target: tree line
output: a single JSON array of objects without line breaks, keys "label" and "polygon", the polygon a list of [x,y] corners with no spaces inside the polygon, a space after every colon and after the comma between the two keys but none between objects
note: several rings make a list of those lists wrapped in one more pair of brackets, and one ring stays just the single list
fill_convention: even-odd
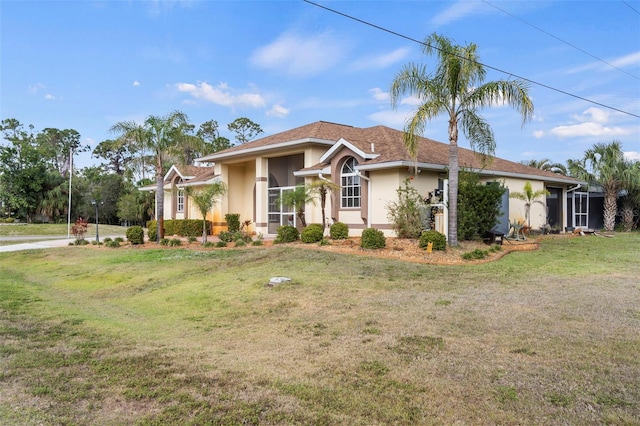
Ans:
[{"label": "tree line", "polygon": [[[116,224],[143,224],[154,215],[154,194],[137,189],[154,181],[150,178],[159,177],[160,182],[171,164],[192,164],[196,158],[234,146],[234,142],[220,135],[218,121],[210,120],[196,128],[181,111],[175,111],[164,116],[150,116],[142,123],[128,121],[116,123],[109,129],[114,138],[102,141],[92,150],[80,142],[81,136],[76,130],[49,128],[37,131],[33,125],[26,126],[13,117],[0,121],[0,131],[4,140],[0,145],[0,220],[67,222],[70,190],[71,190],[71,218],[81,217],[95,220],[95,202],[99,207],[99,219],[101,223]],[[228,124],[227,128],[235,134],[235,144],[241,144],[251,140],[263,132],[259,125],[247,118],[241,117]],[[89,151],[101,164],[77,169],[72,167],[72,159],[76,154]],[[72,184],[69,188],[69,175],[72,171]]]}]

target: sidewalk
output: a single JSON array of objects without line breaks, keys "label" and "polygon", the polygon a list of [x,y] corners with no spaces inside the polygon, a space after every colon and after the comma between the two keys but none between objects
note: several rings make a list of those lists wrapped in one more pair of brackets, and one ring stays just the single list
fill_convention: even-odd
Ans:
[{"label": "sidewalk", "polygon": [[[45,241],[29,242],[20,243],[0,246],[0,253],[5,252],[11,252],[18,251],[39,249],[56,248],[69,246],[69,243],[75,242],[75,237],[68,238],[70,239],[65,238],[51,239]],[[95,240],[95,238],[84,238],[89,242]],[[38,237],[41,238],[48,238],[46,237]],[[104,237],[101,237],[101,242]],[[5,238],[4,241],[8,241]],[[11,241],[15,241],[13,238]]]}]

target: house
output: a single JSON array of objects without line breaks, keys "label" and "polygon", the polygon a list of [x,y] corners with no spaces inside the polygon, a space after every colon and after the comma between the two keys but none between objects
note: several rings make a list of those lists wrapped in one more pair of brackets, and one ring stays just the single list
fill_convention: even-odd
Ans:
[{"label": "house", "polygon": [[[416,162],[411,159],[403,145],[403,132],[383,126],[360,128],[322,121],[318,121],[202,157],[197,161],[210,167],[172,167],[165,177],[165,218],[200,218],[199,214],[191,208],[181,188],[187,185],[201,185],[214,179],[222,180],[228,187],[228,195],[217,203],[212,218],[214,229],[223,229],[225,225],[223,218],[226,213],[239,213],[242,220],[252,220],[253,231],[267,235],[276,234],[278,227],[287,224],[299,226],[294,212],[278,204],[282,192],[291,191],[296,185],[307,184],[317,180],[329,180],[342,188],[328,198],[326,212],[329,223],[339,221],[348,224],[351,235],[359,235],[366,227],[374,227],[391,236],[393,231],[387,216],[386,203],[397,199],[397,190],[418,168],[412,184],[424,197],[445,191],[449,151],[449,145],[425,138],[420,139]],[[511,191],[522,191],[526,181],[532,182],[533,190],[546,189],[550,192],[543,205],[535,204],[531,207],[531,225],[534,230],[547,224],[562,229],[574,222],[568,215],[567,199],[585,182],[496,157],[483,169],[480,157],[471,150],[459,148],[459,163],[461,167],[479,172],[484,182],[500,181]],[[507,197],[503,201],[503,209],[509,220],[524,220],[524,202]],[[309,204],[305,207],[306,223],[322,223],[320,206]]]}]

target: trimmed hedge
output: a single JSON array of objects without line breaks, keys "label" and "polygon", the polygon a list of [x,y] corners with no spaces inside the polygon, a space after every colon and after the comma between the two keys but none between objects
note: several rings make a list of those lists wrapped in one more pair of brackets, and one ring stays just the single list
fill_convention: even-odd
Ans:
[{"label": "trimmed hedge", "polygon": [[336,222],[330,226],[330,235],[331,239],[347,239],[349,236],[349,228],[347,224],[340,222]]},{"label": "trimmed hedge", "polygon": [[229,214],[225,214],[225,220],[227,224],[228,232],[233,233],[239,232],[240,230],[240,214],[234,213],[227,213]]},{"label": "trimmed hedge", "polygon": [[301,234],[301,241],[305,243],[313,243],[321,241],[324,235],[323,228],[321,224],[311,224],[304,228]]},{"label": "trimmed hedge", "polygon": [[[175,235],[187,237],[197,237],[202,235],[203,221],[200,219],[170,219],[164,221],[164,231],[165,235]],[[155,220],[147,221],[148,235],[150,241],[155,241],[157,238],[156,229],[157,231],[157,223]],[[212,223],[210,221],[206,221],[207,234],[210,235],[212,227]]]},{"label": "trimmed hedge", "polygon": [[361,241],[361,247],[365,249],[375,249],[384,248],[386,245],[386,239],[383,232],[374,228],[367,228],[362,232]]},{"label": "trimmed hedge", "polygon": [[144,244],[144,229],[140,226],[131,226],[126,231],[126,237],[129,242],[134,245]]},{"label": "trimmed hedge", "polygon": [[277,235],[274,241],[275,244],[293,242],[299,240],[299,231],[294,227],[290,225],[284,225],[279,227],[277,231]]},{"label": "trimmed hedge", "polygon": [[442,251],[446,250],[446,236],[438,231],[432,230],[424,231],[421,236],[419,242],[419,247],[425,249],[427,248],[429,242],[433,243],[432,249]]}]

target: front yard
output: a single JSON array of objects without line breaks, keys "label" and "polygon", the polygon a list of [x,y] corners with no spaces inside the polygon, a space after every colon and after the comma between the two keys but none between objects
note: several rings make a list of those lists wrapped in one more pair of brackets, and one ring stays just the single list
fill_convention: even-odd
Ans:
[{"label": "front yard", "polygon": [[[638,424],[640,420],[640,282],[640,235],[636,233],[604,238],[590,236],[540,239],[540,250],[511,253],[494,262],[443,266],[367,256],[296,245],[245,249],[119,248],[78,247],[0,254],[0,423],[7,424],[430,424]],[[273,276],[287,276],[293,281],[272,287],[266,285]]]}]

